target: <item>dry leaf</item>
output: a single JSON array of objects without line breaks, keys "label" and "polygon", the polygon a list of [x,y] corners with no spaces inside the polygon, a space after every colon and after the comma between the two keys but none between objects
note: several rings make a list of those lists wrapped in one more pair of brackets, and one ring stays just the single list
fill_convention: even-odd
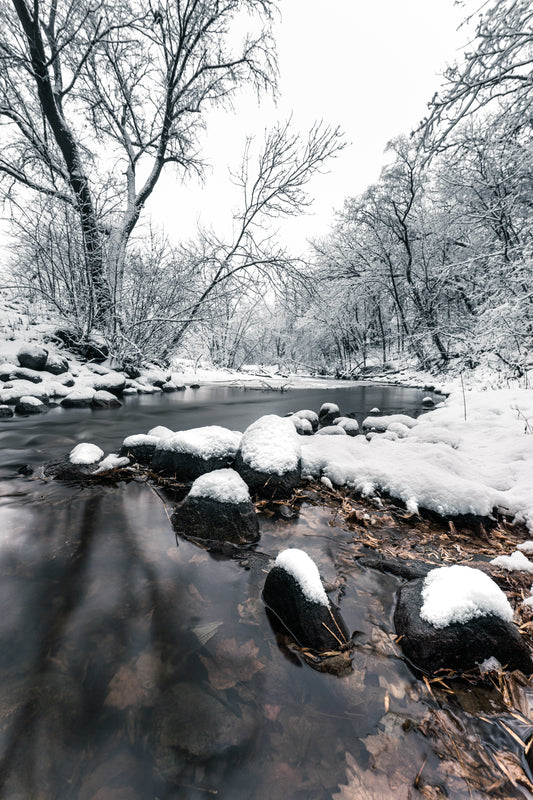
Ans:
[{"label": "dry leaf", "polygon": [[381,772],[372,770],[362,770],[350,753],[346,751],[347,770],[346,768],[347,784],[339,787],[339,792],[332,795],[332,800],[393,800],[410,800],[410,787],[406,784],[393,787],[389,782],[388,776]]},{"label": "dry leaf", "polygon": [[218,690],[233,688],[237,683],[249,680],[260,670],[264,668],[264,664],[257,659],[258,648],[251,639],[247,642],[239,646],[234,638],[222,640],[218,643],[214,655],[199,657],[207,668],[211,685]]}]

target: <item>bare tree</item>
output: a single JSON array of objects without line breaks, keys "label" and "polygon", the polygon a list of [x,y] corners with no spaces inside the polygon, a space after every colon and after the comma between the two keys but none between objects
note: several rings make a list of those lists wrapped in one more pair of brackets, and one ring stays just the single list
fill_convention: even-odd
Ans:
[{"label": "bare tree", "polygon": [[[65,203],[75,210],[82,240],[87,271],[91,280],[92,306],[97,324],[109,323],[121,293],[128,242],[145,205],[167,164],[183,170],[202,170],[202,161],[197,151],[199,133],[205,122],[204,112],[213,105],[229,103],[236,88],[248,82],[259,88],[274,86],[276,72],[270,28],[274,0],[162,0],[158,3],[135,0],[32,0],[0,0],[0,116],[3,145],[0,166],[3,189],[9,193],[18,185]],[[255,31],[235,47],[234,23],[245,18]]]},{"label": "bare tree", "polygon": [[451,132],[467,117],[487,108],[493,113],[504,104],[506,116],[512,115],[516,129],[526,126],[530,127],[533,102],[533,8],[529,0],[487,0],[481,4],[481,11],[472,45],[465,53],[462,61],[451,66],[444,73],[445,82],[441,91],[436,93],[429,105],[430,111],[429,117],[422,123],[426,139],[432,149],[439,149],[448,142]]}]

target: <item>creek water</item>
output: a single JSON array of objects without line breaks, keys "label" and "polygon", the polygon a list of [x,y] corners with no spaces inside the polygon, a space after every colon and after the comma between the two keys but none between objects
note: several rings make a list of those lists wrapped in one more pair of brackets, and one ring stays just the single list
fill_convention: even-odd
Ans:
[{"label": "creek water", "polygon": [[[116,451],[125,436],[162,424],[176,430],[213,423],[241,430],[262,414],[319,407],[324,400],[338,403],[342,412],[355,412],[360,420],[374,405],[386,412],[420,413],[422,391],[368,385],[335,391],[297,390],[282,394],[215,387],[171,395],[128,398],[121,410],[103,411],[51,409],[46,417],[13,419],[1,424],[0,551],[0,797],[12,800],[147,800],[223,798],[229,800],[396,798],[487,798],[486,787],[496,783],[488,753],[511,747],[499,724],[507,714],[490,691],[469,690],[449,701],[412,674],[394,641],[392,616],[398,579],[358,567],[353,557],[352,536],[329,509],[305,503],[291,519],[261,516],[261,538],[254,550],[266,555],[242,562],[213,555],[185,540],[176,541],[160,497],[142,482],[83,488],[16,474],[20,464],[37,465],[67,453],[78,441],[92,441],[108,452]],[[317,561],[322,577],[340,588],[333,596],[355,640],[352,667],[340,675],[318,672],[274,635],[260,599],[268,560],[289,545],[303,548]],[[489,796],[528,797],[507,783]]]}]

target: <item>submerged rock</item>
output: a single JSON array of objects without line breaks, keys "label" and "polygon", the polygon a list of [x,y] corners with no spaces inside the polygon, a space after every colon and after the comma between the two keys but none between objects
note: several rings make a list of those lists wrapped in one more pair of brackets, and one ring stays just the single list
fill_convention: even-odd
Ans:
[{"label": "submerged rock", "polygon": [[293,423],[290,418],[283,418],[276,415],[267,415],[260,418],[246,429],[242,437],[240,447],[235,460],[235,468],[253,492],[265,498],[281,498],[289,496],[299,483],[301,474],[301,457],[300,440]]},{"label": "submerged rock", "polygon": [[[512,620],[512,610],[504,594],[489,576],[474,569],[456,566],[440,568],[430,571],[426,577],[413,580],[400,587],[394,619],[397,634],[401,637],[400,643],[405,656],[418,668],[428,673],[439,669],[468,670],[492,657],[511,670],[518,669],[527,674],[533,673],[533,664],[529,649]],[[469,571],[454,576],[467,583],[442,586],[439,590],[440,594],[432,598],[428,592],[432,574],[456,569]],[[483,579],[470,573],[479,573]]]},{"label": "submerged rock", "polygon": [[263,599],[267,608],[270,612],[274,627],[281,625],[299,646],[310,648],[318,653],[337,651],[347,648],[350,639],[348,631],[338,609],[329,601],[321,581],[317,566],[305,552],[291,547],[279,554],[273,567],[267,575],[263,591]]},{"label": "submerged rock", "polygon": [[226,541],[236,544],[244,544],[256,541],[259,536],[259,527],[255,510],[249,494],[248,488],[238,473],[231,469],[222,469],[202,475],[194,481],[189,494],[176,508],[171,518],[174,529],[186,536],[211,540]]}]

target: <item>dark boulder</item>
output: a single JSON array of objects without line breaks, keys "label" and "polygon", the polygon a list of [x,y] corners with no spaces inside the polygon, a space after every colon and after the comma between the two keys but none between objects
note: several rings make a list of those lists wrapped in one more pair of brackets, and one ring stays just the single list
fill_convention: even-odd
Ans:
[{"label": "dark boulder", "polygon": [[49,351],[37,344],[28,344],[21,347],[17,355],[20,366],[34,370],[44,370]]},{"label": "dark boulder", "polygon": [[300,440],[293,423],[290,418],[284,418],[274,415],[267,415],[260,418],[246,429],[242,437],[240,447],[235,460],[235,468],[253,493],[266,498],[280,498],[289,497],[300,482],[301,472],[301,459]]},{"label": "dark boulder", "polygon": [[234,460],[242,435],[219,426],[207,426],[175,433],[171,436],[160,441],[156,448],[152,461],[152,470],[167,475],[174,475],[183,482],[193,481],[202,474],[233,466]]},{"label": "dark boulder", "polygon": [[68,372],[69,366],[67,359],[61,355],[49,353],[47,357],[45,368],[48,372],[54,375],[59,375]]},{"label": "dark boulder", "polygon": [[403,585],[399,591],[394,620],[397,635],[401,637],[401,645],[404,655],[416,667],[428,673],[441,669],[469,670],[493,656],[506,668],[520,670],[526,674],[533,672],[533,664],[530,651],[515,625],[494,613],[478,615],[464,622],[452,622],[442,627],[438,627],[422,618],[421,612],[424,601],[422,595],[425,578],[420,578]]},{"label": "dark boulder", "polygon": [[332,403],[324,403],[321,407],[319,411],[319,426],[324,427],[332,425],[334,420],[340,416],[339,409],[337,405]]},{"label": "dark boulder", "polygon": [[329,601],[321,582],[317,567],[305,552],[295,549],[288,549],[279,554],[274,566],[267,575],[263,591],[263,600],[270,614],[270,618],[274,628],[280,627],[292,637],[299,646],[309,648],[319,653],[343,650],[349,646],[350,636],[338,609]]},{"label": "dark boulder", "polygon": [[15,407],[15,412],[20,415],[33,415],[46,412],[48,408],[42,401],[35,397],[31,396],[24,396],[20,398]]},{"label": "dark boulder", "polygon": [[12,417],[14,412],[13,411],[8,405],[4,404],[0,405],[0,418],[8,418]]},{"label": "dark boulder", "polygon": [[177,532],[189,537],[243,544],[254,542],[259,538],[259,528],[256,512],[249,495],[248,488],[240,476],[233,469],[222,469],[201,476],[193,483],[190,493],[176,508],[171,519],[172,525]]},{"label": "dark boulder", "polygon": [[149,465],[154,455],[156,448],[160,442],[160,437],[153,435],[139,434],[128,437],[124,440],[119,452],[119,456],[128,456],[134,461],[140,464]]}]

